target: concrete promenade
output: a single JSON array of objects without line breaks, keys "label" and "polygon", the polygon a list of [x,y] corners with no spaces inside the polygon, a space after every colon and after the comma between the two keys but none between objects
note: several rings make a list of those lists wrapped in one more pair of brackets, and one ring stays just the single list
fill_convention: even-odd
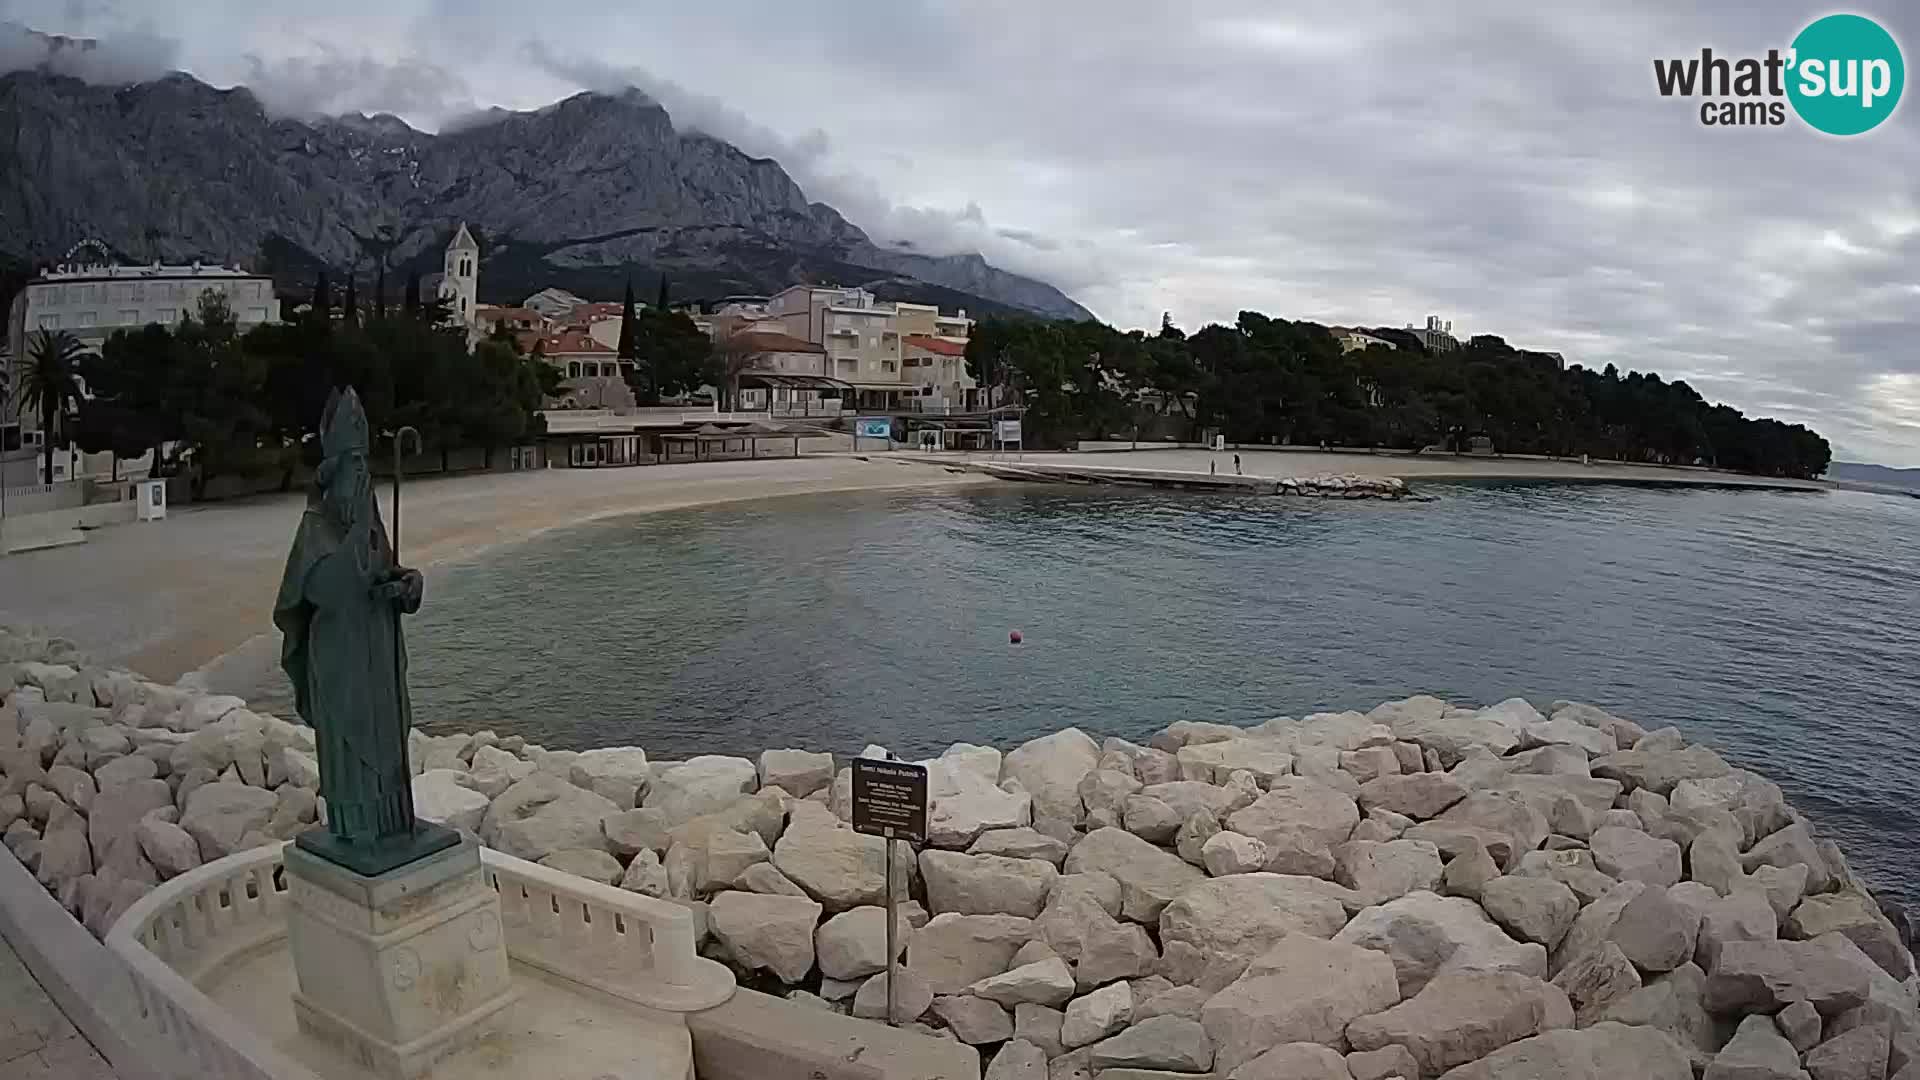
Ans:
[{"label": "concrete promenade", "polygon": [[0,939],[0,1080],[113,1080],[115,1074],[89,1043],[79,1035],[4,939]]}]

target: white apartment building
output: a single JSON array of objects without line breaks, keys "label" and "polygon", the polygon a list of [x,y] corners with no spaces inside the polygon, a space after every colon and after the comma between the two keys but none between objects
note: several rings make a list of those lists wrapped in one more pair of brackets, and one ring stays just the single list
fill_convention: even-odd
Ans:
[{"label": "white apartment building", "polygon": [[[172,326],[196,311],[202,293],[214,292],[224,296],[242,332],[258,324],[280,321],[280,305],[271,278],[233,267],[200,264],[127,266],[102,263],[66,263],[45,269],[17,294],[8,315],[7,340],[14,375],[25,361],[30,336],[42,330],[70,332],[87,349],[97,350],[113,332],[157,323]],[[38,417],[20,414],[17,393],[0,418],[0,452],[24,445],[38,429]],[[104,255],[104,248],[86,245]]]}]

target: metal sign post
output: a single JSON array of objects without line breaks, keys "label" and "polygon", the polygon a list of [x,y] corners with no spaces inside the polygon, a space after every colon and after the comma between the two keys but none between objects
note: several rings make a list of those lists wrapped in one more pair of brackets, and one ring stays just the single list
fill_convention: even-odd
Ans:
[{"label": "metal sign post", "polygon": [[925,844],[928,797],[928,779],[925,765],[856,757],[852,763],[852,826],[857,833],[881,836],[885,843],[885,903],[887,923],[887,1023],[896,1023],[897,912],[897,897],[894,879],[895,843],[899,840]]}]

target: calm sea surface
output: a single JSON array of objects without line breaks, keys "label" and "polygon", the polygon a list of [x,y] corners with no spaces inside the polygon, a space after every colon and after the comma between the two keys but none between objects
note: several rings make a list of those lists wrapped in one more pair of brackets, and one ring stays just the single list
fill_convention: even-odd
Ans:
[{"label": "calm sea surface", "polygon": [[1362,708],[1420,691],[1483,704],[1522,694],[1544,709],[1556,697],[1594,702],[1651,728],[1672,724],[1777,780],[1876,886],[1913,904],[1920,893],[1920,501],[1876,495],[1558,485],[1421,485],[1437,503],[1332,502],[1031,487],[982,493],[828,496],[635,517],[558,532],[435,575],[427,606],[409,627],[416,715],[428,730],[497,730],[561,749],[636,743],[660,759],[791,746],[851,753],[874,741],[905,755],[931,754],[958,740],[1010,746],[1068,725],[1138,740],[1180,718],[1244,723],[1324,709]]}]

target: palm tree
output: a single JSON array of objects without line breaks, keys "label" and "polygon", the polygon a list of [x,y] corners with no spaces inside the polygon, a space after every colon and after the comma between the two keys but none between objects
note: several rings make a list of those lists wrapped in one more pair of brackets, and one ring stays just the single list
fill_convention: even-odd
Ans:
[{"label": "palm tree", "polygon": [[57,426],[70,408],[77,405],[82,395],[77,361],[86,352],[84,347],[71,333],[41,329],[31,338],[27,351],[27,361],[21,376],[20,401],[23,408],[39,410],[44,451],[44,482],[52,483],[54,439]]}]

